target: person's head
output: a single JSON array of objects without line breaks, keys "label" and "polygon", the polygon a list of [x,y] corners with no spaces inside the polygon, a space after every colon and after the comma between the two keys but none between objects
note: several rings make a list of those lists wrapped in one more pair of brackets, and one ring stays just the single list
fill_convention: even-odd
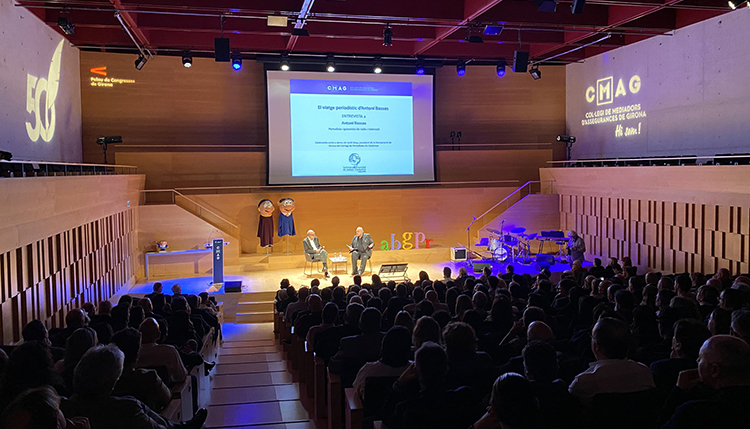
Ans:
[{"label": "person's head", "polygon": [[42,386],[23,392],[10,403],[0,417],[0,427],[18,429],[66,429],[66,421],[64,416],[59,407],[60,402],[60,398],[51,386]]},{"label": "person's head", "polygon": [[103,300],[99,302],[98,310],[98,314],[101,315],[110,315],[113,307],[113,304],[108,300]]},{"label": "person's head", "polygon": [[42,342],[48,345],[50,344],[49,339],[49,334],[47,329],[45,325],[40,321],[35,319],[30,322],[26,325],[22,331],[22,337],[25,342],[33,341],[37,341]]},{"label": "person's head", "polygon": [[645,276],[645,281],[647,285],[652,285],[656,286],[661,276],[661,273],[657,272],[648,272]]},{"label": "person's head", "polygon": [[318,313],[322,312],[323,308],[323,302],[319,295],[315,294],[310,294],[307,299],[307,303],[309,310],[313,313]]},{"label": "person's head", "polygon": [[324,324],[330,325],[334,324],[338,315],[338,307],[335,303],[329,302],[324,305],[322,312],[322,319]]},{"label": "person's head", "polygon": [[670,277],[661,277],[657,284],[657,288],[661,290],[662,289],[666,289],[672,291],[674,291],[674,280]]},{"label": "person's head", "polygon": [[148,298],[141,298],[138,302],[138,307],[141,307],[145,313],[152,313],[153,311],[153,307],[150,299]]},{"label": "person's head", "polygon": [[698,288],[696,296],[697,301],[702,305],[718,306],[719,301],[719,291],[715,288],[707,285],[703,285]]},{"label": "person's head", "polygon": [[358,286],[361,287],[362,283],[362,279],[360,275],[356,275],[354,276],[353,277],[353,282],[354,286]]},{"label": "person's head", "polygon": [[423,390],[431,390],[440,388],[444,383],[448,368],[448,360],[445,349],[433,342],[426,342],[420,346],[415,355],[415,365],[418,379]]},{"label": "person's head", "polygon": [[456,301],[456,305],[455,312],[458,317],[461,318],[464,312],[473,309],[473,305],[471,297],[464,294],[462,294],[457,297]]},{"label": "person's head", "polygon": [[443,336],[446,347],[446,351],[451,361],[468,359],[474,356],[476,352],[477,342],[474,329],[466,323],[460,322],[448,323],[443,332]]},{"label": "person's head", "polygon": [[98,338],[96,332],[92,329],[87,327],[76,329],[69,337],[66,342],[64,361],[66,370],[72,371],[78,363],[83,355],[90,349],[98,344]]},{"label": "person's head", "polygon": [[561,280],[560,281],[557,286],[558,293],[562,296],[568,296],[571,289],[576,286],[576,284],[575,280],[569,278],[565,278]]},{"label": "person's head", "polygon": [[280,289],[285,289],[289,287],[290,286],[290,282],[289,279],[285,278],[280,281]]},{"label": "person's head", "polygon": [[412,331],[413,331],[415,327],[415,323],[410,313],[403,310],[399,310],[396,315],[393,322],[394,326],[402,326]]},{"label": "person's head", "polygon": [[521,375],[513,372],[508,372],[497,378],[493,386],[490,401],[490,407],[488,412],[495,417],[500,424],[500,428],[527,428],[536,427],[537,416],[539,407],[538,402],[529,381]]},{"label": "person's head", "polygon": [[704,343],[700,350],[698,362],[698,369],[701,381],[708,386],[714,389],[731,386],[746,386],[750,385],[750,347],[746,342],[739,338],[725,335],[718,335],[710,338]]},{"label": "person's head", "polygon": [[426,293],[425,294],[425,299],[435,305],[439,303],[439,300],[437,292],[435,290],[431,290]]},{"label": "person's head", "polygon": [[125,305],[129,307],[132,306],[133,299],[132,296],[125,294],[120,297],[118,301],[118,305],[121,304]]},{"label": "person's head", "polygon": [[52,384],[53,372],[53,360],[50,351],[50,346],[42,342],[34,341],[26,342],[15,348],[11,354],[6,369],[3,388],[13,394],[17,394],[26,389],[41,386],[47,384]]},{"label": "person's head", "polygon": [[420,284],[426,280],[429,280],[429,276],[427,272],[423,270],[418,273],[419,283],[417,284]]},{"label": "person's head", "polygon": [[668,306],[673,298],[676,296],[675,292],[670,289],[659,289],[656,296],[656,301],[655,303],[658,308],[662,309]]},{"label": "person's head", "polygon": [[171,302],[172,310],[173,312],[184,311],[190,314],[190,308],[187,303],[187,301],[184,296],[179,296],[172,299],[172,304]]},{"label": "person's head", "polygon": [[111,338],[111,343],[115,344],[124,354],[124,368],[130,368],[134,367],[138,359],[141,346],[141,341],[142,335],[138,330],[129,327],[115,333]]},{"label": "person's head", "polygon": [[692,286],[692,280],[688,274],[680,274],[675,279],[675,285],[676,287],[675,292],[679,295],[684,295],[689,293]]},{"label": "person's head", "polygon": [[139,326],[141,322],[145,319],[145,315],[144,308],[140,306],[135,306],[130,309],[129,326],[134,327]]},{"label": "person's head", "polygon": [[620,312],[628,312],[632,311],[635,306],[635,300],[632,292],[628,290],[623,289],[616,292],[614,296],[615,304],[615,311]]},{"label": "person's head", "polygon": [[344,321],[347,324],[356,327],[358,327],[360,323],[360,318],[365,308],[362,304],[356,303],[351,303],[346,306]]},{"label": "person's head", "polygon": [[730,331],[731,335],[738,337],[742,339],[750,344],[750,310],[743,309],[734,311],[731,316],[731,327]]},{"label": "person's head", "polygon": [[148,318],[143,321],[139,327],[139,330],[141,334],[141,342],[144,344],[152,344],[157,342],[161,336],[160,328],[158,322],[153,318]]},{"label": "person's head", "polygon": [[400,326],[393,326],[385,335],[382,342],[380,361],[386,365],[395,368],[402,367],[408,364],[410,356],[412,340],[411,334],[407,328]]},{"label": "person's head", "polygon": [[533,382],[549,383],[557,379],[559,370],[557,355],[555,350],[552,345],[545,341],[530,341],[524,348],[522,352],[525,374],[528,379]]},{"label": "person's head", "polygon": [[158,294],[161,293],[162,293],[163,287],[162,283],[160,282],[155,282],[153,285],[153,292]]},{"label": "person's head", "polygon": [[311,240],[313,240],[315,237],[315,231],[311,229],[307,231],[307,237]]},{"label": "person's head", "polygon": [[571,231],[568,231],[567,236],[570,238],[577,238],[578,236],[577,232],[573,230],[569,230]]},{"label": "person's head", "polygon": [[305,302],[310,293],[310,289],[308,287],[304,286],[298,290],[298,296],[299,302]]},{"label": "person's head", "polygon": [[445,278],[450,278],[451,276],[452,271],[451,268],[446,266],[446,267],[443,268],[443,274]]},{"label": "person's head", "polygon": [[357,227],[355,231],[355,235],[360,238],[362,237],[364,233],[364,229],[361,227]]},{"label": "person's head", "polygon": [[418,348],[423,344],[427,342],[432,342],[438,344],[442,344],[442,338],[439,324],[432,318],[424,315],[417,320],[413,330],[413,342],[416,348]]},{"label": "person's head", "polygon": [[602,262],[600,258],[594,258],[594,266],[597,267],[597,268],[602,266]]},{"label": "person's head", "polygon": [[612,359],[626,359],[627,357],[631,336],[627,324],[623,321],[615,318],[607,317],[603,317],[598,320],[593,329],[592,334],[592,350],[597,360]]},{"label": "person's head", "polygon": [[474,309],[481,310],[485,310],[488,303],[488,299],[485,293],[481,291],[478,291],[473,294],[472,302]]},{"label": "person's head", "polygon": [[720,296],[719,305],[723,308],[732,311],[742,308],[743,304],[743,293],[738,289],[727,288],[721,291]]},{"label": "person's head", "polygon": [[525,327],[529,327],[532,322],[537,321],[544,321],[545,317],[545,313],[543,309],[538,307],[532,306],[528,306],[524,311],[522,317],[522,322]]},{"label": "person's head", "polygon": [[86,313],[83,309],[77,308],[69,311],[66,316],[65,320],[67,328],[75,329],[80,328],[86,325],[87,319]]},{"label": "person's head", "polygon": [[708,323],[708,327],[712,335],[729,335],[731,330],[731,318],[732,312],[717,306],[710,315]]},{"label": "person's head", "polygon": [[113,344],[105,345],[101,345],[92,348],[84,354],[79,363],[75,369],[73,381],[73,391],[79,395],[86,397],[97,398],[106,398],[110,395],[117,381],[123,372],[124,354],[118,347]]},{"label": "person's head", "polygon": [[674,335],[672,341],[672,357],[676,357],[690,359],[691,361],[697,359],[702,345],[712,334],[709,330],[702,322],[692,319],[681,319],[674,324]]},{"label": "person's head", "polygon": [[426,300],[422,300],[416,307],[415,312],[415,318],[417,319],[423,316],[431,316],[434,312],[434,306],[431,301]]},{"label": "person's head", "polygon": [[189,294],[185,296],[188,304],[191,309],[198,309],[198,308],[200,304],[200,300],[198,296],[194,294]]},{"label": "person's head", "polygon": [[179,295],[182,293],[181,288],[182,287],[178,284],[174,284],[171,289],[174,296],[175,295]]},{"label": "person's head", "polygon": [[545,322],[539,321],[534,321],[529,324],[527,330],[527,342],[536,341],[546,341],[548,342],[554,340],[554,334],[552,330]]},{"label": "person's head", "polygon": [[200,301],[201,304],[204,305],[208,304],[209,300],[209,294],[205,291],[203,291],[198,294]]},{"label": "person's head", "polygon": [[81,307],[86,313],[86,314],[90,316],[95,314],[95,308],[93,303],[91,302],[85,302]]}]

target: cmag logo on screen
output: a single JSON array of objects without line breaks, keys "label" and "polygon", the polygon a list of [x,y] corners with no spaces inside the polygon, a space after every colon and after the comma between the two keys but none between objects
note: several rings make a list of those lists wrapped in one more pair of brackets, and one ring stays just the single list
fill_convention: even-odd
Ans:
[{"label": "cmag logo on screen", "polygon": [[346,92],[347,90],[347,86],[343,85],[327,85],[326,87],[327,91],[334,92]]},{"label": "cmag logo on screen", "polygon": [[635,94],[639,92],[641,88],[641,78],[637,75],[633,75],[628,82],[627,90],[622,78],[618,79],[616,86],[613,76],[596,80],[596,86],[591,86],[586,89],[585,96],[588,103],[596,102],[597,106],[609,104],[613,103],[615,98],[627,95],[628,93]]},{"label": "cmag logo on screen", "polygon": [[54,134],[56,122],[56,116],[55,101],[58,94],[61,65],[61,60],[64,38],[57,46],[51,57],[48,73],[46,78],[27,74],[27,86],[26,109],[28,113],[34,115],[33,122],[25,122],[28,137],[35,143],[40,138],[46,142],[50,142]]}]

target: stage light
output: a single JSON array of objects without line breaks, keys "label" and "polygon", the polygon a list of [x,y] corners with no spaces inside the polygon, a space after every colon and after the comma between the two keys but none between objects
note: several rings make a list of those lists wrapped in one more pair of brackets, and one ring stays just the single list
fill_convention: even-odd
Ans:
[{"label": "stage light", "polygon": [[498,77],[503,77],[505,74],[507,62],[503,59],[502,58],[501,60],[499,60],[496,66],[496,73]]},{"label": "stage light", "polygon": [[280,67],[280,68],[282,71],[286,71],[290,70],[290,64],[288,60],[282,60]]},{"label": "stage light", "polygon": [[557,142],[574,143],[576,142],[576,138],[575,136],[563,135],[558,135],[556,138]]},{"label": "stage light", "polygon": [[541,71],[538,69],[538,65],[534,65],[529,71],[530,74],[533,78],[535,80],[541,79],[542,75]]},{"label": "stage light", "polygon": [[729,0],[728,3],[729,7],[733,10],[736,10],[739,3],[735,3],[738,1],[736,0]]},{"label": "stage light", "polygon": [[383,32],[383,46],[392,46],[392,40],[393,32],[391,28],[387,25]]},{"label": "stage light", "polygon": [[487,35],[500,35],[504,27],[503,25],[487,25],[484,30],[484,34]]},{"label": "stage light", "polygon": [[193,62],[192,55],[188,52],[187,52],[182,55],[182,62],[184,67],[186,68],[190,68],[192,65],[192,60]]},{"label": "stage light", "polygon": [[424,75],[425,73],[425,69],[421,60],[419,61],[418,61],[416,66],[415,73],[418,75]]},{"label": "stage light", "polygon": [[326,71],[331,73],[335,72],[335,63],[333,59],[333,57],[329,57],[327,62],[326,65]]},{"label": "stage light", "polygon": [[135,68],[140,71],[148,60],[145,56],[141,55],[139,55],[137,59],[135,61]]},{"label": "stage light", "polygon": [[59,17],[58,18],[58,24],[59,28],[63,31],[64,34],[69,35],[73,35],[75,31],[75,25],[70,22],[67,17],[61,16]]},{"label": "stage light", "polygon": [[374,63],[373,72],[377,74],[383,73],[382,72],[382,65],[380,59],[376,59]]},{"label": "stage light", "polygon": [[241,55],[238,54],[234,54],[231,60],[232,66],[234,70],[240,70],[242,67],[242,59]]},{"label": "stage light", "polygon": [[459,60],[456,66],[458,76],[464,76],[466,72],[466,62],[463,60]]}]

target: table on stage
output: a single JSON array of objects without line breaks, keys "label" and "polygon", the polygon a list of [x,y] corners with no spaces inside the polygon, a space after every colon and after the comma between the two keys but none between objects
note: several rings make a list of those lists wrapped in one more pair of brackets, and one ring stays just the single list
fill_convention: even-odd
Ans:
[{"label": "table on stage", "polygon": [[346,272],[346,264],[348,260],[347,256],[341,255],[337,256],[333,256],[328,258],[332,265],[332,271],[333,273],[337,273],[337,265],[340,264],[344,264],[344,272]]},{"label": "table on stage", "polygon": [[[211,254],[213,249],[198,249],[184,250],[174,251],[152,252],[145,252],[145,275],[146,279],[149,279],[149,258],[158,255],[168,255],[172,256],[176,255],[203,254]],[[195,273],[199,273],[198,264],[194,262],[195,268]]]}]

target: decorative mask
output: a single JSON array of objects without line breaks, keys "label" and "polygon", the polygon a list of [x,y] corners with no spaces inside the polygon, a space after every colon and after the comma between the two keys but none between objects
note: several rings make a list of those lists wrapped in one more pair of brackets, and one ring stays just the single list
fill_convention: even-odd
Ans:
[{"label": "decorative mask", "polygon": [[295,209],[295,204],[293,199],[289,198],[282,198],[279,202],[279,209],[281,213],[282,214],[286,216],[290,216]]},{"label": "decorative mask", "polygon": [[266,217],[270,217],[273,213],[275,209],[274,205],[271,200],[265,199],[264,199],[259,202],[258,207],[261,216]]}]

